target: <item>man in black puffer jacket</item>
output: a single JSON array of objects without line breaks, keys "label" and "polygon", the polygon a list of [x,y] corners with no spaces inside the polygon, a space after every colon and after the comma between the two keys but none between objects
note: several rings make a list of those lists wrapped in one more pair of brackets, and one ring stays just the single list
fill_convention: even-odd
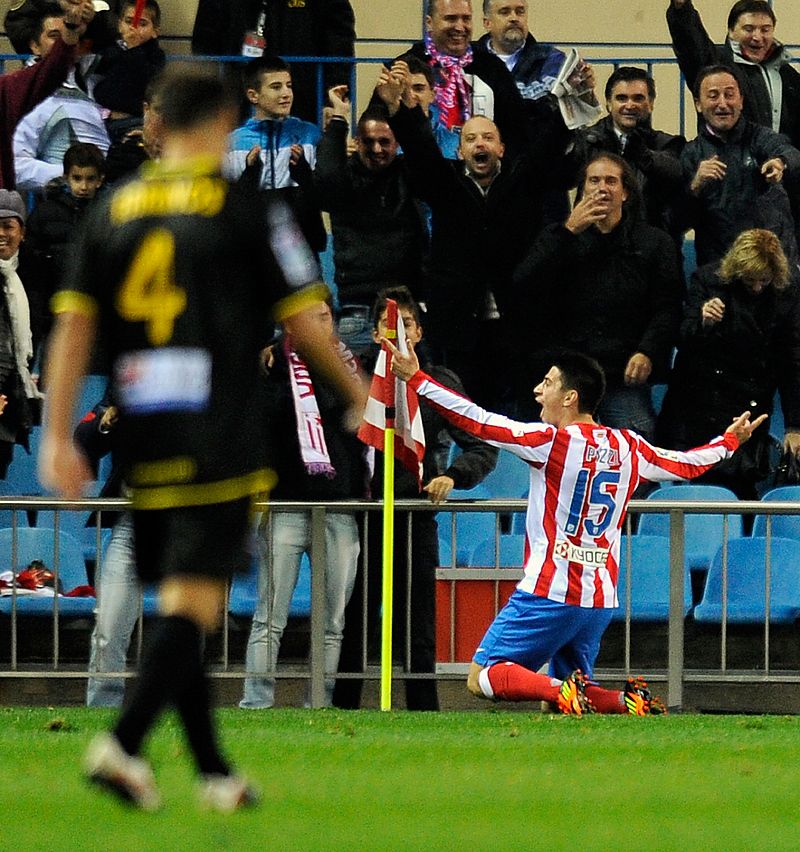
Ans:
[{"label": "man in black puffer jacket", "polygon": [[666,233],[645,223],[628,209],[636,203],[637,183],[630,166],[616,154],[601,154],[591,160],[579,185],[579,197],[566,223],[545,228],[515,272],[512,316],[518,319],[517,338],[518,398],[522,418],[536,413],[524,408],[533,404],[529,389],[553,361],[553,352],[567,347],[597,359],[606,374],[607,392],[597,414],[604,426],[632,429],[651,440],[654,432],[654,415],[648,382],[665,374],[679,322],[682,286],[674,245]]}]

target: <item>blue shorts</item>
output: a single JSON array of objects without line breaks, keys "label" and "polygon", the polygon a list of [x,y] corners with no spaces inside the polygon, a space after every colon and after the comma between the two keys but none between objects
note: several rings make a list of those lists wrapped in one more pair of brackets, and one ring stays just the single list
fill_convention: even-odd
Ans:
[{"label": "blue shorts", "polygon": [[609,608],[586,608],[557,602],[516,589],[505,606],[500,612],[486,633],[472,659],[484,668],[499,662],[513,662],[536,672],[549,660],[551,677],[563,679],[578,669],[591,678],[602,636],[611,620],[614,610]]}]

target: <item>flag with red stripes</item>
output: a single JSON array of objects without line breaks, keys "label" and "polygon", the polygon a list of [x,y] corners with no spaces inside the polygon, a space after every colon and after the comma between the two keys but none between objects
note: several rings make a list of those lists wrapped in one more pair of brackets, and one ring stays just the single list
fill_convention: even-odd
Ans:
[{"label": "flag with red stripes", "polygon": [[[358,432],[358,438],[381,452],[385,452],[385,433],[387,428],[395,428],[394,452],[397,459],[415,476],[421,489],[422,482],[425,441],[418,396],[409,386],[391,373],[391,353],[382,345],[373,376],[363,420]],[[386,338],[395,343],[398,349],[405,354],[408,350],[404,333],[398,334],[398,316],[397,303],[393,300],[387,300]]]},{"label": "flag with red stripes", "polygon": [[136,0],[132,20],[132,27],[138,27],[145,5],[145,0]]}]

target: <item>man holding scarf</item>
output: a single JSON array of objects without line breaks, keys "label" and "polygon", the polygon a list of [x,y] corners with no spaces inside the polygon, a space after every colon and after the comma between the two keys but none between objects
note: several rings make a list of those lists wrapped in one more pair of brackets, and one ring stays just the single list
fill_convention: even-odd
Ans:
[{"label": "man holding scarf", "polygon": [[[266,351],[267,384],[270,401],[269,444],[278,483],[272,493],[273,499],[312,502],[364,498],[368,476],[364,445],[341,425],[347,406],[334,389],[306,365],[294,349],[291,338],[286,336]],[[267,519],[269,556],[266,571],[262,570],[259,580],[259,596],[246,651],[246,678],[240,707],[247,709],[269,708],[274,704],[275,679],[262,674],[275,670],[281,639],[286,626],[303,554],[310,555],[312,535],[311,511],[272,511]],[[325,525],[327,562],[325,569],[326,595],[325,638],[326,704],[330,703],[343,635],[345,607],[352,592],[360,549],[358,524],[352,514],[328,512]],[[314,307],[314,320],[328,335],[357,382],[358,367],[352,354],[335,338],[331,307],[325,302]]]}]

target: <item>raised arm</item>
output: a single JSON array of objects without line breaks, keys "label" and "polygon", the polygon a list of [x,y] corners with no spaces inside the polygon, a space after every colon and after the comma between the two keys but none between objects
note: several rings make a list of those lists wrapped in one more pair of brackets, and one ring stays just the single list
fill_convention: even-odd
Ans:
[{"label": "raised arm", "polygon": [[717,463],[729,457],[752,436],[753,432],[768,418],[764,413],[753,421],[750,420],[750,411],[745,411],[734,419],[723,435],[712,440],[708,444],[685,451],[667,450],[655,447],[642,438],[638,438],[639,473],[641,477],[650,481],[677,481],[696,478],[709,470]]},{"label": "raised arm", "polygon": [[348,159],[347,144],[351,106],[347,86],[342,85],[331,88],[327,95],[332,107],[332,114],[319,142],[314,178],[322,209],[331,211],[346,205],[353,192],[353,186],[349,174],[347,164]]},{"label": "raised arm", "polygon": [[554,427],[541,423],[522,423],[485,410],[465,397],[443,386],[421,370],[413,346],[409,341],[409,353],[405,356],[388,340],[382,339],[392,353],[392,372],[406,382],[437,411],[445,420],[467,433],[499,449],[506,449],[528,461],[544,461],[556,431]]},{"label": "raised arm", "polygon": [[693,5],[692,0],[671,0],[666,16],[674,51],[681,71],[686,79],[687,86],[691,89],[698,72],[704,67],[719,62],[721,58],[721,53],[718,47],[712,42],[705,29],[699,14]]}]

